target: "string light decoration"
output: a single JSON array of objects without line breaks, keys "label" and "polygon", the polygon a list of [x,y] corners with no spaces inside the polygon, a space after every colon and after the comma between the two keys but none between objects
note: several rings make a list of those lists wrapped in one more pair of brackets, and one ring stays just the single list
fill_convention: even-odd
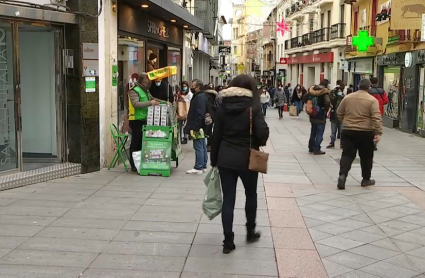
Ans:
[{"label": "string light decoration", "polygon": [[279,23],[280,22],[276,22],[277,28],[276,32],[281,32],[281,35],[284,36],[285,32],[290,32],[290,27],[289,29],[290,23],[284,21],[286,20],[282,19],[283,20]]}]

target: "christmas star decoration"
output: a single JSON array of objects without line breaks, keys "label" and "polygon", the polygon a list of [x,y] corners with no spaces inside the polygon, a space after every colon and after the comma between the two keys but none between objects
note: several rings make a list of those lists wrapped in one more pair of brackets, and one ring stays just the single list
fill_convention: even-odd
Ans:
[{"label": "christmas star decoration", "polygon": [[283,20],[279,23],[280,22],[275,23],[277,24],[277,28],[276,32],[279,32],[280,31],[282,36],[284,36],[285,32],[290,32],[289,24],[287,21],[286,23],[284,19],[281,19]]}]

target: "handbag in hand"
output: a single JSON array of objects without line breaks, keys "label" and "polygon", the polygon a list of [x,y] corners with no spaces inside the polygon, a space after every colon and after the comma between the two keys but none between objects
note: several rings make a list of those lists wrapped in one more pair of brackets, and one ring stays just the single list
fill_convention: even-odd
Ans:
[{"label": "handbag in hand", "polygon": [[268,153],[263,152],[256,150],[252,148],[252,131],[253,127],[252,120],[252,107],[250,107],[249,115],[250,121],[250,147],[249,166],[249,170],[256,172],[261,172],[259,173],[267,174],[268,159],[269,155]]}]

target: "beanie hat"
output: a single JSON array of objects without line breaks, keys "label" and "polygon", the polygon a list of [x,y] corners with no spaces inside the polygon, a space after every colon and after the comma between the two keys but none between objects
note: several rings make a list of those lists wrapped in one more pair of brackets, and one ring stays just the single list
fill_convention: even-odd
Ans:
[{"label": "beanie hat", "polygon": [[157,59],[157,55],[156,55],[153,53],[152,52],[149,56],[149,61],[151,61],[155,59]]}]

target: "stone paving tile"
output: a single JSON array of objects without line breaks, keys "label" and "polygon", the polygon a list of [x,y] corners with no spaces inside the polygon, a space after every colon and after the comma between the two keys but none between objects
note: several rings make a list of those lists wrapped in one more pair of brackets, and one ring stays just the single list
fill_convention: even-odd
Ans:
[{"label": "stone paving tile", "polygon": [[298,250],[315,250],[315,247],[309,233],[307,229],[291,228],[272,228],[273,239],[275,248],[295,249]]},{"label": "stone paving tile", "polygon": [[358,269],[374,263],[378,261],[377,260],[363,256],[352,253],[348,251],[343,251],[345,252],[338,253],[334,255],[326,257],[326,260],[334,263],[348,267],[354,269]]},{"label": "stone paving tile", "polygon": [[301,214],[299,211],[279,211],[269,210],[270,224],[272,227],[291,228],[304,228],[306,227]]},{"label": "stone paving tile", "polygon": [[31,277],[50,278],[59,278],[57,277],[66,278],[73,278],[78,277],[84,271],[85,267],[63,267],[47,266],[25,265],[10,265],[0,264],[0,277],[15,278],[27,278]]},{"label": "stone paving tile", "polygon": [[111,241],[113,242],[106,243],[103,248],[102,253],[109,254],[134,255],[155,256],[168,256],[187,257],[190,249],[190,244],[182,244],[162,243],[154,242],[156,243],[144,242],[125,242]]},{"label": "stone paving tile", "polygon": [[278,276],[256,276],[250,275],[226,274],[216,273],[196,272],[183,272],[180,278],[273,278]]},{"label": "stone paving tile", "polygon": [[355,270],[357,271],[352,271],[338,276],[335,278],[379,278],[378,276],[372,275],[361,271]]},{"label": "stone paving tile", "polygon": [[169,232],[147,231],[126,231],[122,230],[114,237],[114,241],[135,242],[140,242],[163,243],[171,243],[192,244],[195,233],[187,233]]},{"label": "stone paving tile", "polygon": [[189,257],[185,265],[184,270],[188,272],[207,272],[216,273],[231,274],[254,275],[273,276],[277,276],[277,270],[275,267],[275,262],[270,261],[252,260],[234,260],[222,258],[221,259],[215,258],[201,258]]},{"label": "stone paving tile", "polygon": [[317,241],[317,243],[325,245],[339,249],[344,250],[352,249],[353,248],[364,245],[364,242],[355,241],[355,240],[348,239],[338,236],[335,236]]},{"label": "stone paving tile", "polygon": [[0,259],[0,264],[30,265],[49,266],[76,267],[88,267],[90,264],[98,255],[97,253],[66,252],[28,250],[14,250],[8,254],[4,257]]},{"label": "stone paving tile", "polygon": [[62,227],[47,227],[38,233],[35,237],[52,238],[78,239],[104,240],[112,240],[119,230],[103,229],[82,228]]},{"label": "stone paving tile", "polygon": [[[169,232],[182,232],[193,233],[197,232],[198,227],[198,223],[185,223],[165,222],[135,221],[129,221],[123,228],[123,230],[138,231],[146,231]],[[221,224],[220,227],[222,229]]]},{"label": "stone paving tile", "polygon": [[384,260],[398,255],[401,253],[395,251],[380,247],[369,244],[368,244],[354,248],[350,250],[349,251],[356,254],[361,255],[372,258],[378,260]]},{"label": "stone paving tile", "polygon": [[[273,248],[273,242],[272,237],[270,237],[262,236],[260,241],[253,243],[247,243],[246,240],[246,236],[236,235],[234,241],[236,246],[248,247],[269,248]],[[222,246],[223,236],[218,234],[196,234],[193,244],[199,245],[218,246]]]},{"label": "stone paving tile", "polygon": [[180,272],[166,272],[154,271],[132,270],[125,270],[103,269],[98,269],[90,268],[83,272],[82,278],[180,278]]},{"label": "stone paving tile", "polygon": [[38,216],[30,215],[32,216],[20,215],[0,215],[0,225],[18,225],[39,226],[47,226],[57,219],[57,217],[42,216]]},{"label": "stone paving tile", "polygon": [[331,278],[353,271],[354,269],[338,264],[331,262],[326,259],[322,259],[323,264],[325,268],[329,278]]},{"label": "stone paving tile", "polygon": [[212,246],[198,245],[194,244],[190,250],[189,257],[208,258],[214,259],[215,258],[221,259],[236,260],[245,260],[249,261],[252,260],[271,261],[275,261],[275,252],[273,248],[265,248],[253,247],[250,245],[247,247],[241,246],[237,246],[237,252],[233,252],[228,255],[222,254],[222,246]]},{"label": "stone paving tile", "polygon": [[420,274],[420,273],[392,264],[391,264],[384,262],[379,262],[365,267],[359,270],[361,271],[375,275],[376,275],[383,278],[395,278],[393,277],[402,278],[410,278]]},{"label": "stone paving tile", "polygon": [[291,250],[289,253],[288,250],[282,249],[276,249],[276,256],[278,264],[279,276],[282,277],[303,277],[326,278],[328,277],[319,256],[316,251],[310,250]]}]

